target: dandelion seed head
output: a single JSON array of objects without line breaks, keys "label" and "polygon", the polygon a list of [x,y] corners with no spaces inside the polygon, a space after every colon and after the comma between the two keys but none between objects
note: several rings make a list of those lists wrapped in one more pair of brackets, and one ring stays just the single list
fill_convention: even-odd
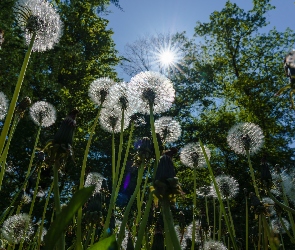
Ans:
[{"label": "dandelion seed head", "polygon": [[111,79],[107,77],[103,77],[95,80],[90,84],[88,91],[88,95],[91,100],[96,104],[99,105],[104,102],[109,93],[109,89],[114,85],[115,85],[115,82]]},{"label": "dandelion seed head", "polygon": [[162,140],[167,143],[171,143],[174,142],[180,137],[181,133],[181,127],[178,121],[173,120],[172,117],[169,117],[165,116],[156,120],[154,124],[155,128],[155,132],[159,134]]},{"label": "dandelion seed head", "polygon": [[223,245],[223,243],[218,241],[210,240],[206,241],[205,240],[204,246],[204,250],[227,250],[227,247]]},{"label": "dandelion seed head", "polygon": [[[201,147],[199,143],[188,143],[190,144],[186,144],[181,151],[180,156],[181,163],[188,167],[192,168],[197,167],[204,167],[206,164],[206,160]],[[211,153],[210,155],[210,151],[205,145],[204,148],[207,155],[208,159],[210,159]]]},{"label": "dandelion seed head", "polygon": [[[121,125],[122,115],[122,111],[117,109],[112,109],[108,107],[109,108],[102,108],[101,111],[99,120],[100,122],[101,127],[108,132],[113,133],[111,132],[117,133],[121,131]],[[123,130],[125,130],[129,125],[130,118],[128,115],[124,115],[124,125]]]},{"label": "dandelion seed head", "polygon": [[[220,175],[222,176],[217,176],[215,179],[220,192],[221,198],[223,199],[230,198],[228,199],[233,198],[238,194],[239,190],[239,185],[237,181],[233,177],[226,175]],[[212,195],[213,197],[217,197],[217,193],[213,184],[213,183],[211,184],[212,188]]]},{"label": "dandelion seed head", "polygon": [[204,186],[200,187],[197,191],[196,189],[196,194],[199,196],[204,197],[208,197],[212,195],[212,189],[211,191],[212,187],[210,186]]},{"label": "dandelion seed head", "polygon": [[227,140],[229,146],[235,153],[239,154],[246,155],[246,150],[248,149],[250,153],[250,154],[254,154],[260,150],[264,143],[264,137],[262,129],[259,126],[252,123],[247,122],[245,123],[241,123],[237,124],[230,129],[228,133]]},{"label": "dandelion seed head", "polygon": [[36,125],[44,127],[48,127],[52,125],[55,122],[56,118],[56,110],[53,105],[47,102],[43,101],[41,101],[34,103],[30,108],[30,114],[31,118]]},{"label": "dandelion seed head", "polygon": [[93,195],[100,192],[104,178],[100,173],[95,172],[91,172],[87,175],[85,183],[85,187],[86,187],[90,186],[95,185],[95,189]]},{"label": "dandelion seed head", "polygon": [[24,204],[28,204],[31,203],[32,199],[31,196],[26,193],[25,192],[22,196],[22,199],[21,199]]},{"label": "dandelion seed head", "polygon": [[6,96],[3,92],[0,92],[0,120],[3,120],[5,117],[7,113],[8,105],[8,100]]},{"label": "dandelion seed head", "polygon": [[4,222],[1,231],[3,236],[9,243],[13,244],[17,244],[22,240],[29,241],[30,237],[34,232],[34,231],[30,217],[28,214],[19,214],[8,217]]},{"label": "dandelion seed head", "polygon": [[141,113],[145,114],[149,114],[150,110],[150,105],[153,106],[153,110],[154,114],[160,113],[166,111],[171,107],[175,97],[175,91],[172,82],[166,77],[158,72],[146,71],[147,72],[142,72],[132,77],[130,82],[131,88],[133,92],[133,96],[139,97],[139,104],[138,106]]},{"label": "dandelion seed head", "polygon": [[[273,231],[273,232],[278,234],[281,233],[283,234],[286,233],[286,232],[279,218],[274,218],[276,219],[272,219],[270,223],[271,224],[271,228]],[[286,229],[289,230],[290,228],[290,223],[284,218],[282,218],[282,222],[283,222]]]},{"label": "dandelion seed head", "polygon": [[[192,240],[193,224],[194,223],[191,223],[183,229],[181,229],[179,225],[177,225],[175,226],[175,230],[181,245],[181,248],[184,249],[187,247],[187,242],[188,240]],[[197,244],[201,243],[201,240],[199,232],[200,230],[200,223],[197,221],[196,220],[195,227],[195,241]]]},{"label": "dandelion seed head", "polygon": [[290,171],[288,174],[287,171],[283,171],[281,174],[282,183],[281,184],[284,188],[285,192],[287,196],[294,205],[295,205],[295,173],[294,171]]},{"label": "dandelion seed head", "polygon": [[15,6],[15,12],[19,25],[24,32],[24,36],[27,44],[29,44],[34,33],[36,33],[36,37],[33,46],[32,50],[40,52],[52,49],[55,44],[58,43],[62,35],[63,25],[59,15],[49,2],[41,0],[18,0]]},{"label": "dandelion seed head", "polygon": [[267,211],[270,216],[272,216],[276,215],[276,211],[274,207],[275,204],[273,200],[269,197],[263,197],[261,201],[262,201],[263,204],[264,202]]}]

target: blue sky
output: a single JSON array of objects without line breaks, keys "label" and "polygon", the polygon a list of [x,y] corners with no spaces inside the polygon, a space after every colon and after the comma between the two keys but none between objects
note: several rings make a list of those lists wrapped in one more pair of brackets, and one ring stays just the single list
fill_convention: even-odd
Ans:
[{"label": "blue sky", "polygon": [[[124,46],[128,43],[132,43],[140,37],[151,34],[172,32],[171,33],[186,31],[188,37],[192,38],[194,33],[194,28],[197,21],[208,22],[210,14],[215,10],[219,11],[225,6],[226,0],[209,0],[211,1],[200,0],[120,0],[120,4],[124,11],[122,11],[112,5],[110,8],[111,13],[106,17],[109,21],[109,26],[114,32],[113,38],[116,44],[116,48],[120,53],[124,53]],[[266,32],[274,26],[280,31],[284,31],[288,27],[295,29],[295,9],[294,0],[272,0],[271,4],[277,8],[267,13],[267,18],[270,23],[267,29],[260,32]],[[239,7],[248,10],[252,8],[252,0],[233,0],[231,1],[237,3]],[[117,69],[119,77],[124,78],[125,82],[129,80],[120,69]]]}]

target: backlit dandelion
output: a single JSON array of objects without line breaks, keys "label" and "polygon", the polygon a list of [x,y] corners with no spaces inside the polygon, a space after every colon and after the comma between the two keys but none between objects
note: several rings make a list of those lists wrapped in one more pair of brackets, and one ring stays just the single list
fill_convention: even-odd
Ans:
[{"label": "backlit dandelion", "polygon": [[287,173],[287,171],[283,171],[281,174],[282,183],[281,184],[284,188],[284,190],[287,196],[294,205],[295,203],[295,171],[290,171],[292,172]]},{"label": "backlit dandelion", "polygon": [[[226,199],[228,198],[230,199],[235,197],[239,191],[239,185],[237,181],[233,177],[226,175],[216,176],[216,182],[219,189],[220,193],[222,199]],[[214,197],[218,197],[215,189],[213,183],[212,184],[212,196]]]},{"label": "backlit dandelion", "polygon": [[[290,223],[284,218],[280,218],[282,219],[282,223],[279,218],[274,218],[276,219],[272,219],[270,225],[271,223],[271,228],[273,232],[278,234],[281,233],[283,234],[286,233],[285,228],[288,230],[290,229]],[[284,227],[282,224],[283,221]]]},{"label": "backlit dandelion", "polygon": [[[103,129],[111,133],[113,133],[111,132],[117,133],[121,131],[121,129],[122,111],[120,110],[109,107],[107,108],[102,108],[99,119],[100,120],[100,124]],[[126,129],[129,125],[129,118],[126,114],[126,116],[124,116],[124,125],[123,129]]]},{"label": "backlit dandelion", "polygon": [[130,83],[130,87],[133,91],[133,95],[138,97],[140,102],[140,112],[145,114],[149,114],[150,110],[150,106],[153,107],[153,113],[155,114],[163,112],[168,110],[171,106],[174,100],[175,96],[175,91],[172,82],[166,77],[158,72],[146,71],[147,72],[142,72],[132,77]]},{"label": "backlit dandelion", "polygon": [[120,110],[124,110],[124,113],[129,116],[137,112],[138,106],[138,98],[135,97],[131,91],[129,87],[129,84],[124,82],[119,82],[121,83],[116,83],[109,88],[109,93],[106,98],[106,106],[114,108]]},{"label": "backlit dandelion", "polygon": [[56,110],[53,105],[47,102],[43,101],[41,101],[34,103],[30,108],[30,114],[31,118],[36,125],[44,127],[48,127],[52,125],[55,122],[56,118]]},{"label": "backlit dandelion", "polygon": [[86,187],[90,186],[95,185],[95,189],[93,194],[98,193],[100,192],[104,178],[100,173],[95,172],[91,172],[87,175],[85,183],[85,187]]},{"label": "backlit dandelion", "polygon": [[[178,235],[180,243],[182,249],[186,249],[186,248],[189,241],[191,245],[192,238],[193,228],[193,223],[191,223],[183,229],[181,229],[179,225],[176,225],[175,228],[176,234]],[[196,245],[199,245],[201,242],[201,238],[199,233],[200,229],[200,225],[199,222],[196,222],[195,229],[195,239]]]},{"label": "backlit dandelion", "polygon": [[196,190],[196,194],[199,196],[204,197],[208,197],[212,195],[212,187],[210,186],[204,186],[200,187],[200,188]]},{"label": "backlit dandelion", "polygon": [[245,122],[247,123],[240,123],[234,126],[230,129],[228,133],[227,140],[229,146],[235,153],[239,154],[246,155],[246,151],[249,150],[250,154],[254,154],[254,153],[258,152],[263,145],[264,141],[264,137],[262,129],[257,125],[251,123]]},{"label": "backlit dandelion", "polygon": [[[197,167],[202,167],[206,165],[206,160],[201,147],[199,143],[190,143],[186,145],[185,145],[181,151],[180,156],[181,163],[188,167],[192,168]],[[210,153],[210,150],[205,146],[204,146],[207,157],[208,157],[209,160],[211,155]]]},{"label": "backlit dandelion", "polygon": [[7,218],[4,222],[1,230],[2,234],[2,235],[9,243],[14,244],[18,244],[21,240],[25,240],[26,241],[30,239],[30,237],[34,232],[34,231],[31,220],[28,214],[18,214]]},{"label": "backlit dandelion", "polygon": [[109,89],[115,84],[115,81],[107,77],[103,77],[95,80],[90,84],[88,91],[88,95],[90,98],[94,103],[99,105],[104,102],[106,98],[109,93]]},{"label": "backlit dandelion", "polygon": [[159,134],[162,140],[167,143],[171,143],[174,142],[180,137],[181,133],[181,127],[178,121],[173,120],[172,117],[168,117],[164,116],[156,120],[154,124],[155,124],[155,132]]},{"label": "backlit dandelion", "polygon": [[274,207],[275,203],[271,198],[267,197],[263,197],[261,201],[262,201],[262,202],[266,208],[267,212],[270,216],[272,216],[276,215],[276,211]]},{"label": "backlit dandelion", "polygon": [[3,120],[7,113],[8,105],[8,100],[6,96],[3,92],[0,92],[0,120]]},{"label": "backlit dandelion", "polygon": [[205,240],[204,247],[203,249],[206,250],[227,250],[227,247],[223,245],[223,243],[218,241],[210,240],[206,241]]},{"label": "backlit dandelion", "polygon": [[63,24],[62,23],[59,15],[49,2],[42,0],[18,0],[15,6],[15,11],[17,20],[22,30],[23,30],[25,39],[27,44],[29,44],[35,32],[36,36],[33,46],[32,50],[41,52],[47,50],[52,49],[55,44],[58,43],[62,35]]}]

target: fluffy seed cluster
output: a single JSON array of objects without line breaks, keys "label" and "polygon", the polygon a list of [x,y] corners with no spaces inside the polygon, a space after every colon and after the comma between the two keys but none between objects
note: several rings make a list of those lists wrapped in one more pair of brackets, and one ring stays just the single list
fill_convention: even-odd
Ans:
[{"label": "fluffy seed cluster", "polygon": [[211,191],[212,187],[210,186],[204,186],[200,187],[197,191],[196,189],[196,194],[199,196],[204,197],[208,197],[212,195],[212,189]]},{"label": "fluffy seed cluster", "polygon": [[262,202],[265,206],[269,215],[271,216],[275,216],[276,214],[276,210],[274,208],[275,203],[274,202],[271,198],[267,197],[263,197],[261,201],[262,201]]},{"label": "fluffy seed cluster", "polygon": [[283,171],[281,174],[281,178],[282,182],[281,184],[284,188],[284,190],[287,196],[294,205],[295,203],[295,171],[290,171],[288,174],[287,171]]},{"label": "fluffy seed cluster", "polygon": [[86,187],[90,186],[95,185],[95,189],[93,194],[98,193],[100,192],[102,184],[104,177],[99,173],[95,172],[91,172],[87,175],[85,183],[85,187]]},{"label": "fluffy seed cluster", "polygon": [[34,231],[31,220],[28,214],[17,214],[6,219],[3,224],[1,231],[3,236],[8,242],[12,244],[16,244],[20,243],[21,240],[29,240],[30,236],[34,233]]},{"label": "fluffy seed cluster", "polygon": [[[286,232],[279,218],[276,218],[271,220],[271,228],[273,231],[273,232],[278,234],[281,233],[283,234],[286,233]],[[286,229],[289,230],[290,228],[290,224],[286,219],[282,218],[282,221]]]},{"label": "fluffy seed cluster", "polygon": [[[101,127],[108,132],[113,133],[111,132],[117,133],[121,131],[122,111],[118,109],[114,109],[114,108],[107,106],[109,107],[103,108],[102,107],[101,111],[99,119]],[[131,118],[127,115],[124,116],[124,121],[123,130],[125,130],[129,125],[130,119]]]},{"label": "fluffy seed cluster", "polygon": [[264,141],[264,137],[262,129],[259,126],[252,123],[247,122],[245,123],[240,123],[234,126],[230,129],[228,133],[227,140],[229,146],[235,153],[239,154],[246,155],[246,150],[249,150],[250,154],[254,154],[254,153],[258,152],[263,145]]},{"label": "fluffy seed cluster", "polygon": [[8,100],[6,96],[3,92],[0,92],[0,120],[3,120],[7,113],[8,105]]},{"label": "fluffy seed cluster", "polygon": [[167,143],[171,143],[174,142],[180,137],[181,133],[181,127],[178,121],[173,120],[172,117],[168,117],[164,116],[156,120],[154,124],[155,126],[155,132],[159,134],[162,140]]},{"label": "fluffy seed cluster", "polygon": [[[190,143],[186,145],[185,145],[181,151],[180,156],[181,163],[188,167],[192,168],[197,167],[202,167],[206,165],[206,160],[201,147],[199,143]],[[210,151],[205,145],[204,147],[205,151],[208,158],[209,160],[211,155],[210,152]]]},{"label": "fluffy seed cluster", "polygon": [[210,240],[209,240],[204,243],[204,248],[202,249],[207,250],[227,250],[227,247],[223,245],[224,244],[218,241]]},{"label": "fluffy seed cluster", "polygon": [[133,92],[133,96],[139,97],[139,109],[141,113],[146,114],[150,114],[150,106],[152,106],[154,114],[160,113],[168,110],[171,106],[174,100],[175,96],[175,91],[172,82],[166,77],[158,72],[146,71],[147,72],[142,72],[138,74],[131,78],[130,85]]},{"label": "fluffy seed cluster", "polygon": [[30,108],[30,114],[31,118],[36,125],[44,127],[48,127],[52,125],[55,122],[56,118],[56,110],[53,105],[47,102],[43,101],[41,101],[34,103]]},{"label": "fluffy seed cluster", "polygon": [[[175,226],[175,230],[178,236],[180,243],[182,249],[187,249],[187,247],[191,244],[193,228],[193,223],[190,223],[186,228],[182,229],[177,225]],[[201,240],[199,232],[200,230],[200,226],[199,222],[196,221],[195,228],[195,241],[197,244],[198,246],[201,242]]]},{"label": "fluffy seed cluster", "polygon": [[107,77],[103,77],[95,80],[90,84],[88,91],[88,95],[90,98],[94,103],[99,105],[104,102],[106,98],[109,93],[109,89],[116,83],[113,80]]},{"label": "fluffy seed cluster", "polygon": [[35,41],[32,50],[41,52],[47,50],[52,49],[55,44],[58,43],[62,35],[63,24],[62,23],[59,15],[49,2],[42,0],[18,0],[15,6],[15,12],[18,22],[24,33],[24,36],[27,44],[29,44],[34,33],[36,33]]},{"label": "fluffy seed cluster", "polygon": [[[237,194],[239,191],[239,185],[237,181],[232,177],[227,175],[216,176],[216,182],[219,189],[220,193],[222,199],[230,198],[234,198]],[[211,184],[212,188],[212,195],[213,197],[217,197],[217,193],[214,187],[213,183]]]}]

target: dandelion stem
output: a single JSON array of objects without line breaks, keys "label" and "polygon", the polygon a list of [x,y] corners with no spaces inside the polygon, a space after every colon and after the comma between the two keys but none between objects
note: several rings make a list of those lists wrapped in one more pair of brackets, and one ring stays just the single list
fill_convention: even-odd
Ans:
[{"label": "dandelion stem", "polygon": [[234,239],[233,233],[231,229],[230,224],[226,215],[224,206],[219,189],[212,170],[207,154],[203,145],[201,141],[200,140],[200,145],[202,149],[202,151],[205,157],[209,172],[213,182],[218,198],[220,206],[221,206],[222,213],[224,214],[224,217],[229,234],[233,245],[234,250],[235,249],[237,249],[235,238]]},{"label": "dandelion stem", "polygon": [[235,229],[234,224],[232,217],[230,206],[229,200],[228,197],[226,199],[227,203],[229,216],[231,224],[232,224],[232,228],[234,237],[236,237]]},{"label": "dandelion stem", "polygon": [[41,239],[42,235],[43,228],[46,212],[48,205],[50,197],[54,184],[54,183],[53,181],[48,192],[45,203],[42,216],[41,223],[39,227],[38,245],[37,249],[40,250]]},{"label": "dandelion stem", "polygon": [[[91,143],[93,138],[99,117],[102,106],[102,104],[100,104],[99,108],[92,127],[90,133],[87,143],[86,148],[84,154],[83,162],[80,177],[80,182],[79,189],[82,189],[84,186],[84,180],[86,168],[86,166],[88,155],[90,148]],[[82,241],[82,232],[81,234],[82,228],[81,230],[82,224],[82,207],[80,207],[78,211],[77,218],[77,244],[79,244],[80,245]]]},{"label": "dandelion stem", "polygon": [[255,191],[256,196],[259,198],[260,198],[260,197],[257,185],[256,186],[256,182],[253,168],[251,162],[249,150],[246,150],[247,157],[248,161],[249,169],[250,167],[250,172],[253,184]]},{"label": "dandelion stem", "polygon": [[208,204],[208,200],[207,195],[205,195],[205,199],[206,211],[206,215],[208,227],[210,226],[209,215]]},{"label": "dandelion stem", "polygon": [[137,184],[133,194],[132,195],[129,201],[125,211],[124,213],[123,220],[121,224],[120,229],[118,236],[117,242],[120,247],[125,234],[125,229],[126,225],[132,205],[136,197],[139,192],[142,180],[142,178],[144,171],[144,162],[142,162],[141,165],[138,170]]},{"label": "dandelion stem", "polygon": [[295,210],[285,205],[277,200],[268,189],[267,192],[270,198],[278,205],[283,209],[292,213],[295,214]]},{"label": "dandelion stem", "polygon": [[196,223],[195,218],[196,202],[196,166],[194,166],[193,169],[194,188],[193,191],[194,189],[193,196],[193,221],[192,238],[192,248],[190,249],[194,250],[195,244],[195,231]]},{"label": "dandelion stem", "polygon": [[248,199],[246,195],[245,196],[245,200],[246,206],[245,204],[246,208],[245,206],[246,212],[246,250],[248,250],[249,246],[249,239],[248,241],[249,233],[249,223],[248,219],[249,219],[248,202]]},{"label": "dandelion stem", "polygon": [[[157,138],[155,130],[154,122],[153,107],[154,106],[150,105],[150,123],[152,135],[153,141],[155,152],[156,157],[156,161],[158,164],[160,157],[160,152]],[[157,167],[157,165],[156,164],[154,171],[154,176],[153,176],[154,178],[156,173]]]},{"label": "dandelion stem", "polygon": [[14,132],[19,120],[19,117],[17,116],[15,116],[13,122],[13,124],[11,128],[7,143],[6,142],[5,148],[0,160],[1,164],[0,181],[0,190],[1,192],[2,183],[4,176],[6,168],[6,160],[8,153],[9,148],[11,140],[12,140]]},{"label": "dandelion stem", "polygon": [[17,101],[20,91],[25,74],[27,66],[29,61],[36,35],[35,31],[33,34],[25,56],[21,70],[18,79],[14,92],[9,108],[3,127],[0,138],[0,152],[2,156],[2,151],[4,147],[5,142],[12,119],[15,109]]}]

